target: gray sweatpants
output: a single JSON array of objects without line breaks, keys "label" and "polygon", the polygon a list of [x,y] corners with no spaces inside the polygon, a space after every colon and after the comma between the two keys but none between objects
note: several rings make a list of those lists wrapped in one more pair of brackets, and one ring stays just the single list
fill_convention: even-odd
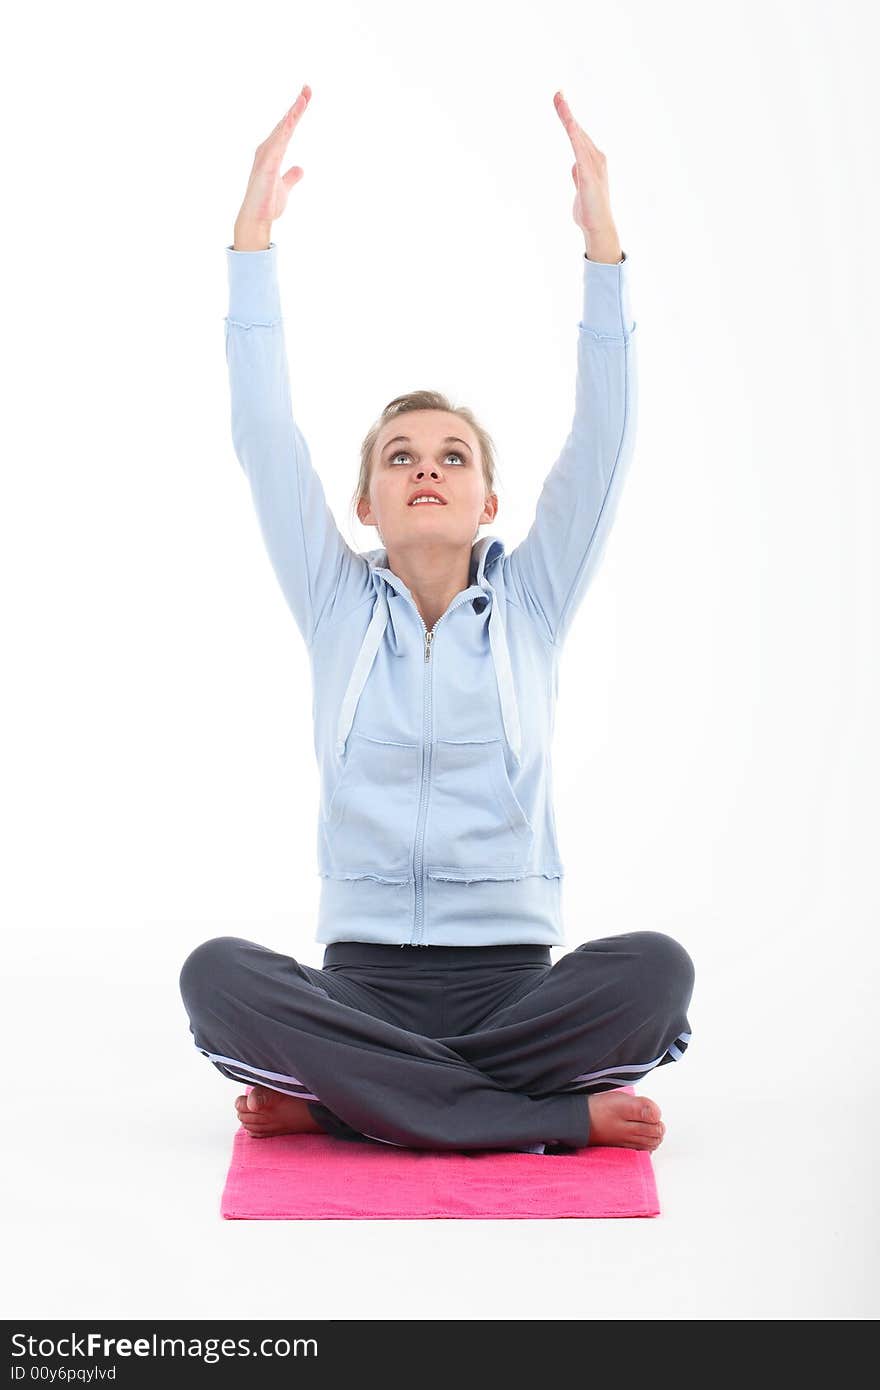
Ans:
[{"label": "gray sweatpants", "polygon": [[246,939],[222,935],[198,945],[183,963],[179,984],[196,1046],[224,1076],[303,1098],[321,1127],[337,1138],[435,1150],[506,1149],[539,1153],[585,1147],[589,1137],[588,1095],[636,1083],[654,1068],[682,1058],[692,1035],[687,1017],[695,970],[688,952],[670,936],[654,931],[639,931],[585,942],[553,963],[548,945],[416,946],[347,942],[327,944],[320,969]]}]

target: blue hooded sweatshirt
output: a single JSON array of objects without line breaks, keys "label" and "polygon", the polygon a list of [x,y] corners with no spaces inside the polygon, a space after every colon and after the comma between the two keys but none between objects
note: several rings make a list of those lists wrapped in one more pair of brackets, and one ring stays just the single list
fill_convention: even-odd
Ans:
[{"label": "blue hooded sweatshirt", "polygon": [[271,564],[309,653],[313,693],[314,744],[321,782],[316,844],[321,887],[317,942],[352,941],[413,945],[567,944],[561,913],[562,864],[558,851],[552,789],[551,746],[561,646],[604,550],[633,450],[636,415],[636,366],[625,257],[618,265],[583,260],[583,311],[578,327],[575,408],[571,432],[543,485],[530,531],[510,552],[496,536],[482,536],[473,545],[468,587],[457,594],[429,633],[407,586],[388,566],[386,550],[354,551],[335,524],[305,439],[293,417],[277,269],[277,244],[263,251],[237,252],[228,245],[229,311],[225,326],[234,449],[247,479]]}]

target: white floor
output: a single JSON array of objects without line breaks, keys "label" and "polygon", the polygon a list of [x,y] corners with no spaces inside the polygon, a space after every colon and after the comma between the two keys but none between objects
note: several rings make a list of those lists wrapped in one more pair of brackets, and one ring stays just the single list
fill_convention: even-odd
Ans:
[{"label": "white floor", "polygon": [[[835,1056],[832,1037],[815,1051],[827,1059],[827,1072],[791,1069],[775,1083],[768,1058],[763,1060],[756,1011],[735,1080],[713,1081],[707,980],[691,1017],[695,1040],[683,1062],[665,1067],[636,1089],[660,1102],[668,1134],[654,1158],[662,1212],[657,1218],[621,1220],[361,1222],[228,1222],[218,1215],[234,1127],[233,1099],[244,1088],[226,1080],[193,1048],[177,984],[180,964],[197,941],[219,933],[191,926],[121,931],[5,931],[7,1071],[3,1305],[5,1318],[227,1318],[862,1319],[878,1315],[877,1106],[868,1059]],[[254,931],[251,937],[279,947],[279,934]],[[302,960],[320,965],[321,948],[314,944]]]}]

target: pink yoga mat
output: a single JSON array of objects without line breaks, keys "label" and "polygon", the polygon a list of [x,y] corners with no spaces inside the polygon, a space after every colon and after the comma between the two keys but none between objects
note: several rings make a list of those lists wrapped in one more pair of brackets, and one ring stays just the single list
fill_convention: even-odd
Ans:
[{"label": "pink yoga mat", "polygon": [[[638,1217],[657,1216],[661,1210],[649,1151],[589,1145],[570,1154],[543,1155],[491,1150],[440,1152],[354,1142],[312,1133],[254,1139],[239,1125],[234,1137],[232,1157],[221,1201],[221,1217],[232,1220],[517,1219]],[[620,1089],[635,1095],[632,1085]]]}]

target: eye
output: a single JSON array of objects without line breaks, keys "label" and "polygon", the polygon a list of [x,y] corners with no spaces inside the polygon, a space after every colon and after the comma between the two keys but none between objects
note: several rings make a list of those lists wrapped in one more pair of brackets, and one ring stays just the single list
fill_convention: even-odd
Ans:
[{"label": "eye", "polygon": [[[394,463],[398,458],[403,457],[411,458],[411,455],[406,451],[399,451],[390,457],[390,462]],[[445,456],[446,458],[455,457],[462,463],[466,462],[464,456],[457,452],[451,452]]]}]

